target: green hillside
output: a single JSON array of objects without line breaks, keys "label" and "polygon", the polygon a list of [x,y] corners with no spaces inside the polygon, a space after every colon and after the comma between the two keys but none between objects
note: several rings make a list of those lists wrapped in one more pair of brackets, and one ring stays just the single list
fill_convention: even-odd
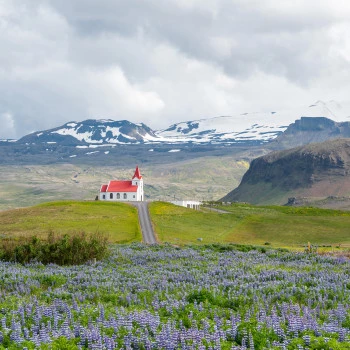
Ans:
[{"label": "green hillside", "polygon": [[319,245],[350,246],[350,212],[346,212],[313,208],[294,208],[273,206],[263,207],[248,205],[235,204],[231,206],[227,206],[220,208],[229,212],[225,214],[214,212],[199,212],[165,203],[159,202],[153,202],[150,207],[151,215],[159,240],[179,244],[192,243],[205,244],[214,242],[264,245],[268,243],[275,247],[282,247],[299,248],[309,242]]},{"label": "green hillside", "polygon": [[141,241],[141,236],[136,208],[126,204],[118,203],[94,202],[62,201],[64,202],[51,202],[31,207],[0,212],[0,235],[4,237],[8,236],[12,237],[29,236],[36,235],[39,237],[46,237],[49,231],[57,234],[74,233],[80,232],[91,233],[99,232],[108,235],[110,242],[126,243],[136,241]]},{"label": "green hillside", "polygon": [[[163,202],[152,202],[149,207],[154,227],[160,242],[170,242],[174,244],[187,244],[230,243],[263,245],[267,243],[273,247],[286,247],[298,249],[310,242],[313,244],[345,248],[350,246],[350,212],[312,208],[302,208],[271,206],[257,206],[242,204],[235,204],[218,208],[228,213],[219,213],[206,208],[202,211],[195,211]],[[108,235],[110,241],[117,243],[128,243],[142,240],[140,230],[136,208],[122,203],[65,201],[63,202],[51,202],[27,208],[5,211],[0,213],[0,236],[5,237],[19,237],[36,235],[45,238],[50,231],[58,234],[83,232],[88,233],[100,232]]]}]

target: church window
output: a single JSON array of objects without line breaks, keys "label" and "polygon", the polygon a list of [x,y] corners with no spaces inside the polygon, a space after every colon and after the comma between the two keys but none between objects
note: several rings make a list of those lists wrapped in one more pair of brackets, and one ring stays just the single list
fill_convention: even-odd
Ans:
[{"label": "church window", "polygon": [[120,193],[117,193],[117,199],[120,199]]},{"label": "church window", "polygon": [[128,194],[124,193],[123,198],[126,199],[127,199],[127,195]]},{"label": "church window", "polygon": [[110,193],[110,199],[113,199],[113,193]]},{"label": "church window", "polygon": [[105,199],[105,197],[107,196],[103,195],[103,199]]}]

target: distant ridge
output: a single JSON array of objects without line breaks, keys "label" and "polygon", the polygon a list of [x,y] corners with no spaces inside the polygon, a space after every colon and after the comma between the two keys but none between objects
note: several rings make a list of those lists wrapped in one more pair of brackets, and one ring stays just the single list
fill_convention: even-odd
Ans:
[{"label": "distant ridge", "polygon": [[125,120],[120,121],[106,120],[96,120],[91,119],[80,122],[71,122],[67,123],[62,126],[52,129],[33,133],[18,140],[18,143],[27,143],[40,142],[47,143],[52,142],[72,145],[87,144],[129,144],[144,142],[146,140],[154,140],[156,137],[153,131],[143,123],[139,124],[135,124]]},{"label": "distant ridge", "polygon": [[350,121],[350,106],[345,107],[334,101],[330,101],[326,103],[322,101],[319,101],[307,107],[297,107],[290,110],[253,113],[244,113],[239,115],[229,116],[224,116],[185,122],[174,124],[167,129],[156,131],[155,134],[166,139],[170,139],[174,142],[212,143],[233,144],[265,144],[277,138],[283,134],[292,123],[301,118],[306,117],[310,119],[319,118],[326,118],[338,122]]},{"label": "distant ridge", "polygon": [[[52,129],[32,133],[21,138],[17,143],[60,143],[66,145],[100,145],[151,144],[223,144],[254,145],[265,144],[280,137],[292,123],[301,118],[304,126],[306,118],[313,120],[319,120],[316,118],[327,118],[336,123],[350,121],[350,110],[345,109],[333,101],[326,103],[319,101],[306,108],[297,108],[287,111],[260,113],[245,113],[233,116],[222,116],[178,123],[162,130],[154,130],[142,123],[136,124],[126,120],[117,121],[109,119],[90,119],[79,122],[70,122]],[[308,131],[318,131],[317,126],[315,130],[310,127]],[[288,142],[281,139],[280,143]]]},{"label": "distant ridge", "polygon": [[315,117],[311,118],[307,117],[302,117],[298,120],[297,120],[286,129],[285,132],[272,141],[271,146],[275,146],[279,149],[285,149],[300,146],[311,143],[316,143],[338,138],[346,138],[350,137],[350,121],[342,122],[336,122],[330,119],[323,117]]},{"label": "distant ridge", "polygon": [[49,130],[37,131],[23,137],[17,141],[6,141],[0,142],[0,158],[3,164],[50,164],[59,162],[101,164],[123,164],[149,162],[157,162],[182,160],[204,156],[221,156],[239,152],[249,151],[245,158],[247,160],[272,150],[284,149],[312,142],[317,142],[335,138],[348,137],[350,133],[350,107],[345,107],[333,101],[326,103],[319,101],[305,108],[297,108],[287,111],[274,111],[263,113],[244,113],[240,115],[225,116],[181,122],[162,130],[153,130],[144,123],[133,123],[127,120],[95,119],[90,119],[79,122],[73,121]]}]

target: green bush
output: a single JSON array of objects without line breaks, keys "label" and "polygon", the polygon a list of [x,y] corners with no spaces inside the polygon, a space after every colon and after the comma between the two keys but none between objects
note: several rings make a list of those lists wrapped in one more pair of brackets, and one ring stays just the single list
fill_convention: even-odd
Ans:
[{"label": "green bush", "polygon": [[3,239],[0,246],[0,259],[6,261],[11,261],[23,264],[35,261],[45,264],[53,263],[60,265],[72,265],[81,264],[94,259],[99,260],[105,257],[108,253],[108,242],[107,237],[99,233],[88,235],[83,232],[71,235],[55,236],[52,232],[48,234],[47,240],[42,240],[35,236],[20,241],[12,239]]},{"label": "green bush", "polygon": [[194,291],[188,295],[186,299],[187,299],[188,302],[193,303],[196,301],[197,303],[204,302],[208,301],[206,302],[212,303],[214,300],[214,298],[210,291],[203,289],[199,291]]}]

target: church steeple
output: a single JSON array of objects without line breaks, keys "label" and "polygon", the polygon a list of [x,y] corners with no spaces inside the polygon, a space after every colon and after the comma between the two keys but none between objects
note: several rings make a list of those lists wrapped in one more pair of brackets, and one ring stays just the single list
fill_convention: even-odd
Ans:
[{"label": "church steeple", "polygon": [[143,187],[143,179],[140,173],[138,166],[136,166],[136,169],[134,175],[132,179],[132,185],[138,187],[137,192],[137,199],[138,201],[142,201],[144,200]]},{"label": "church steeple", "polygon": [[135,179],[136,178],[141,180],[142,178],[141,174],[140,173],[139,167],[137,165],[136,168],[134,175],[132,179]]}]

